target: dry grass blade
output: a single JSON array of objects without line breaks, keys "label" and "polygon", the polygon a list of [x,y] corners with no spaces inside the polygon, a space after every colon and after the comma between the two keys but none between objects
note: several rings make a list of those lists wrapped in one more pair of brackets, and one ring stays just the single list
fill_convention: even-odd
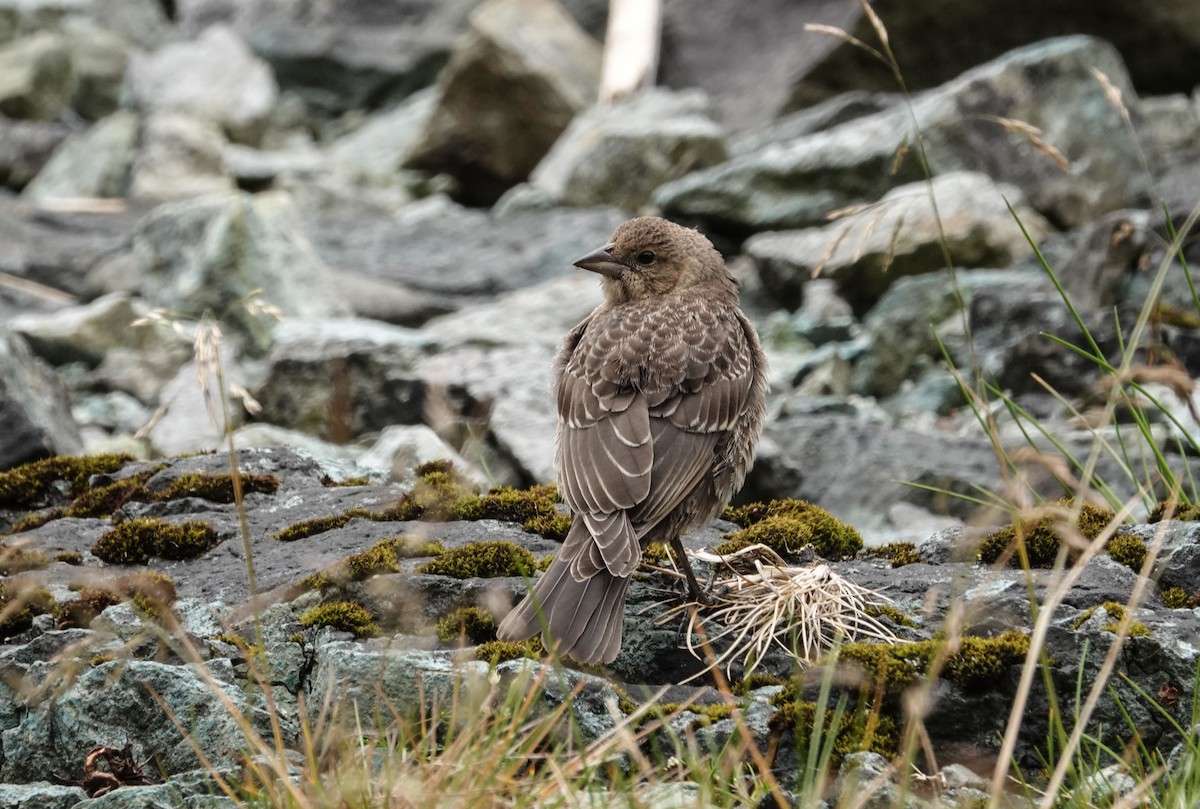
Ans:
[{"label": "dry grass blade", "polygon": [[897,147],[893,154],[890,166],[890,174],[894,176],[897,174],[910,149],[910,145],[909,136],[906,134]]},{"label": "dry grass blade", "polygon": [[901,213],[897,219],[890,235],[887,249],[881,271],[886,273],[894,263],[900,234],[905,221],[905,214]]},{"label": "dry grass blade", "polygon": [[833,37],[862,50],[887,65],[888,62],[884,55],[874,48],[843,30],[834,26],[813,23],[809,23],[804,26],[805,31]]},{"label": "dry grass blade", "polygon": [[1049,158],[1065,173],[1071,169],[1069,161],[1063,153],[1043,138],[1043,130],[1027,122],[1015,119],[991,115],[982,115],[981,119],[1001,126],[1006,132],[1019,136],[1025,140],[1039,153]]},{"label": "dry grass blade", "polygon": [[[687,603],[673,608],[662,617],[665,622],[689,612],[688,650],[700,660],[704,657],[692,642],[692,635],[707,636],[711,645],[726,645],[725,650],[711,659],[709,669],[724,666],[727,672],[739,657],[748,675],[772,648],[780,649],[804,666],[841,639],[872,638],[887,642],[897,639],[890,629],[867,612],[869,607],[891,603],[879,593],[846,580],[824,564],[802,568],[789,566],[775,552],[763,545],[754,545],[725,556],[688,551],[695,560],[724,564],[730,573],[716,577],[716,606],[702,614]],[[740,573],[733,569],[731,562],[753,553],[754,573]]]},{"label": "dry grass blade", "polygon": [[822,272],[824,268],[833,257],[842,242],[848,234],[854,224],[851,222],[847,222],[830,242],[825,251],[814,266],[811,272],[811,278],[817,278]]},{"label": "dry grass blade", "polygon": [[1093,76],[1101,86],[1108,102],[1119,114],[1126,127],[1132,129],[1132,120],[1128,109],[1124,103],[1122,91],[1114,85],[1106,74],[1093,66],[1091,70]]},{"label": "dry grass blade", "polygon": [[859,4],[868,19],[885,50],[890,50],[890,45],[887,31],[880,18],[867,0],[860,0]]}]

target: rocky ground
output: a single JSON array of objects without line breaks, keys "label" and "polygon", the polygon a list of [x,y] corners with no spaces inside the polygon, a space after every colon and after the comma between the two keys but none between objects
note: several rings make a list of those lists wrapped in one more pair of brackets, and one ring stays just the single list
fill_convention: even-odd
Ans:
[{"label": "rocky ground", "polygon": [[[347,587],[379,619],[389,614],[385,584],[420,606],[371,645],[316,631],[293,644],[297,618],[322,597],[299,582],[396,534],[419,533],[451,547],[482,539],[511,539],[544,556],[555,543],[512,522],[351,520],[308,541],[280,542],[271,535],[305,518],[388,507],[413,489],[418,464],[447,457],[475,484],[527,486],[554,480],[549,365],[557,340],[600,300],[596,281],[570,267],[629,215],[652,211],[701,228],[726,254],[773,365],[766,436],[741,501],[804,498],[854,526],[870,546],[914,541],[922,558],[899,575],[875,556],[831,562],[839,573],[888,593],[913,620],[911,640],[927,638],[961,596],[980,606],[969,631],[983,637],[1032,626],[1023,576],[950,555],[1011,515],[979,508],[981,490],[1015,497],[1013,479],[1054,498],[1080,470],[1036,457],[1010,471],[997,460],[997,445],[1018,459],[1028,445],[1081,461],[1113,428],[1092,429],[1105,393],[1096,363],[1045,335],[1083,346],[1082,322],[1108,359],[1118,361],[1150,294],[1159,296],[1133,355],[1138,366],[1200,367],[1194,297],[1184,265],[1200,258],[1194,238],[1170,249],[1172,226],[1185,227],[1200,179],[1200,12],[1183,3],[1132,18],[1116,0],[1094,4],[1088,22],[1039,2],[876,2],[912,97],[899,96],[893,74],[846,40],[804,28],[812,22],[878,42],[859,4],[845,1],[666,3],[658,86],[609,105],[595,105],[607,4],[585,0],[397,0],[317,4],[279,0],[0,0],[0,470],[56,454],[121,452],[146,460],[104,475],[148,476],[159,495],[185,471],[226,472],[228,456],[177,456],[225,446],[227,426],[249,473],[278,476],[278,490],[249,494],[250,531],[273,668],[320,685],[400,656],[392,671],[446,672],[452,651],[430,649],[428,626],[460,605],[498,606],[519,582],[413,574],[414,561]],[[108,607],[89,630],[34,616],[3,654],[17,681],[0,713],[7,785],[69,776],[96,744],[160,752],[171,774],[196,768],[168,725],[134,725],[100,687],[179,689],[179,712],[198,699],[195,665],[167,640],[148,641],[136,664],[99,663],[50,701],[39,691],[57,654],[80,645],[108,655],[145,622],[128,604]],[[245,618],[249,590],[232,506],[172,493],[78,516],[60,511],[103,477],[0,505],[0,529],[21,529],[5,545],[46,555],[33,570],[5,569],[69,602],[73,586],[114,577],[92,548],[117,517],[207,521],[217,543],[196,559],[149,562],[175,579],[178,618],[218,681],[235,686],[247,676],[234,647],[215,639]],[[1191,705],[1196,614],[1160,603],[1162,588],[1194,589],[1192,525],[1146,522],[1151,492],[1130,516],[1143,540],[1169,525],[1140,620],[1151,632],[1127,641],[1122,669],[1145,691]],[[1135,574],[1102,552],[1069,589],[1048,640],[1064,688],[1073,689],[1081,648],[1098,661],[1113,635],[1087,609],[1131,595]],[[668,580],[651,580],[631,598],[627,648],[610,673],[623,684],[669,684],[691,669],[676,626],[648,628]],[[1159,403],[1146,430],[1177,475],[1190,467],[1197,431],[1191,384],[1151,367],[1141,379]],[[952,760],[994,753],[1006,690],[990,692],[990,708],[952,682],[938,698]],[[1117,501],[1134,496],[1138,475],[1105,454],[1096,468]],[[990,437],[959,387],[953,368],[989,395]],[[49,787],[12,805],[75,805],[78,787]],[[1159,714],[1137,717],[1147,738],[1174,744]],[[736,526],[722,525],[689,540],[709,549]],[[167,802],[205,791],[173,777]],[[226,750],[229,727],[214,719],[211,750]],[[1122,430],[1128,457],[1138,457],[1141,432]],[[1029,760],[1040,728],[1032,721],[1019,752]],[[777,709],[764,693],[755,704],[764,725]],[[1054,271],[1075,312],[1042,266],[1031,240]],[[613,686],[593,673],[579,673],[599,693]],[[396,673],[396,696],[411,686],[411,673]]]}]

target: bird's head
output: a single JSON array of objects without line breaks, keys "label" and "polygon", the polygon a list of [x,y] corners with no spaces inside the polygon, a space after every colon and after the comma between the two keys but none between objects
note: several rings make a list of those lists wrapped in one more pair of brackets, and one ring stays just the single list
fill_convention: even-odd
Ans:
[{"label": "bird's head", "polygon": [[575,266],[601,274],[606,298],[613,303],[664,295],[676,291],[702,286],[736,295],[736,285],[721,256],[708,239],[698,232],[658,217],[639,217],[621,224],[613,233],[608,244],[574,262]]}]

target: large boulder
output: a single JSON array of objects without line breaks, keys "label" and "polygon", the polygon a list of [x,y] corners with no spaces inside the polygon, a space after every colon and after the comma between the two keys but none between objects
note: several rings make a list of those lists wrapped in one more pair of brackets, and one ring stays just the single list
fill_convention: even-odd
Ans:
[{"label": "large boulder", "polygon": [[609,204],[634,212],[644,207],[657,187],[690,171],[722,163],[728,156],[721,128],[710,118],[708,98],[700,91],[672,91],[651,88],[614,104],[596,106],[577,116],[530,176],[530,182],[566,204],[579,206]]},{"label": "large boulder", "polygon": [[1093,71],[1101,71],[1130,104],[1135,94],[1118,52],[1105,42],[1081,36],[1057,39],[1019,49],[914,98],[910,109],[905,104],[780,144],[770,144],[708,170],[693,173],[660,188],[654,199],[671,216],[707,222],[735,233],[816,225],[835,209],[876,201],[890,188],[924,178],[911,131],[914,119],[921,128],[922,144],[931,172],[977,171],[1020,188],[1032,206],[1059,226],[1074,226],[1106,211],[1129,206],[1143,197],[1148,184],[1137,159],[1136,146]]},{"label": "large boulder", "polygon": [[69,105],[76,91],[77,80],[68,49],[62,36],[47,32],[21,39],[0,48],[0,114],[19,119],[50,120],[58,118]]},{"label": "large boulder", "polygon": [[471,14],[469,34],[461,41],[439,80],[440,99],[408,163],[410,167],[448,173],[459,180],[461,199],[474,204],[494,202],[504,190],[525,179],[578,112],[592,105],[598,91],[601,49],[554,0],[488,0]]},{"label": "large boulder", "polygon": [[241,338],[250,352],[264,351],[271,342],[272,322],[248,303],[248,296],[258,290],[262,299],[277,308],[283,317],[302,320],[344,313],[327,269],[309,245],[286,198],[273,194],[253,196],[240,193],[207,195],[158,207],[141,222],[133,241],[133,253],[144,280],[144,296],[154,305],[192,317],[213,313],[220,317],[224,329]]},{"label": "large boulder", "polygon": [[61,198],[122,197],[126,191],[140,128],[137,116],[128,111],[119,111],[99,122],[89,129],[64,141],[44,167],[22,193],[25,198],[39,203]]},{"label": "large boulder", "polygon": [[435,90],[427,89],[414,94],[390,110],[378,113],[367,119],[361,127],[339,138],[330,145],[328,152],[333,159],[368,179],[384,184],[394,181],[395,177],[420,141],[421,134],[435,108],[437,97]]},{"label": "large boulder", "polygon": [[132,104],[144,111],[181,112],[216,123],[233,139],[253,143],[259,139],[278,96],[278,88],[270,67],[251,52],[237,33],[225,26],[213,26],[202,33],[195,41],[170,44],[151,54],[132,54],[127,74],[127,87]]},{"label": "large boulder", "polygon": [[82,448],[77,427],[71,415],[66,389],[58,375],[34,355],[24,339],[5,328],[0,328],[0,434],[6,437],[0,444],[0,469],[48,456],[79,452]]},{"label": "large boulder", "polygon": [[945,247],[955,267],[1005,267],[1031,254],[1034,246],[1052,230],[1043,218],[1026,205],[1016,187],[999,185],[979,173],[955,172],[936,177],[931,184],[920,182],[893,189],[875,204],[842,217],[823,227],[757,234],[747,241],[744,249],[755,261],[764,286],[781,303],[794,307],[802,298],[803,285],[817,274],[834,280],[840,293],[860,315],[870,308],[888,287],[899,278],[946,268]]}]

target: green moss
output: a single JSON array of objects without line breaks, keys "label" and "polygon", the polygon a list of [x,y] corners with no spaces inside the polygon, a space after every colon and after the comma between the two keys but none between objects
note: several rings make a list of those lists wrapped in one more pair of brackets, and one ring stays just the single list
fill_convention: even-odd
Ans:
[{"label": "green moss", "polygon": [[511,660],[523,658],[530,658],[538,661],[545,656],[546,651],[539,636],[523,641],[506,641],[494,640],[480,644],[474,649],[473,654],[474,659],[486,662],[493,666]]},{"label": "green moss", "polygon": [[866,549],[865,553],[869,556],[884,558],[890,561],[892,568],[896,568],[921,562],[921,558],[913,542],[898,542],[882,546]]},{"label": "green moss", "polygon": [[312,574],[302,579],[300,585],[307,590],[314,590],[324,592],[335,585],[326,572]]},{"label": "green moss", "polygon": [[447,551],[433,560],[417,568],[418,573],[445,575],[460,579],[483,577],[530,576],[535,568],[534,556],[527,550],[507,541],[486,541],[472,543]]},{"label": "green moss", "polygon": [[730,690],[734,694],[740,696],[744,696],[760,688],[771,686],[781,686],[785,684],[786,680],[777,676],[758,673],[752,673],[751,675],[733,684]]},{"label": "green moss", "polygon": [[353,487],[358,487],[370,485],[370,479],[363,476],[351,477],[341,480],[337,480],[327,475],[322,475],[319,479],[322,485],[328,488]]},{"label": "green moss", "polygon": [[796,560],[798,551],[810,544],[821,557],[832,560],[838,560],[853,556],[862,548],[862,538],[854,528],[840,521],[824,509],[802,500],[786,499],[763,504],[755,503],[727,512],[726,517],[743,526],[743,530],[727,535],[727,540],[714,550],[720,554],[729,554],[754,544],[765,544],[789,562]]},{"label": "green moss", "polygon": [[345,559],[343,564],[345,572],[349,580],[360,581],[382,573],[394,573],[400,570],[394,541],[386,539],[377,543],[368,550],[353,555]]},{"label": "green moss", "polygon": [[667,544],[654,542],[649,544],[643,549],[642,556],[641,565],[645,566],[664,567],[670,564],[670,560],[674,559],[674,550]]},{"label": "green moss", "polygon": [[30,514],[11,529],[14,534],[34,529],[51,521],[62,518],[84,518],[109,516],[130,501],[151,501],[155,496],[145,490],[145,483],[166,465],[161,465],[116,481],[84,491],[67,505],[38,514]]},{"label": "green moss", "polygon": [[897,625],[913,628],[919,626],[914,620],[901,610],[896,607],[889,605],[869,605],[864,610],[865,614],[871,617],[886,617]]},{"label": "green moss", "polygon": [[[227,504],[235,502],[234,480],[231,473],[205,473],[196,472],[180,475],[164,490],[156,494],[154,500],[165,501],[188,497],[195,497],[214,502]],[[257,493],[272,494],[278,490],[280,482],[276,475],[241,474],[239,478],[243,494]]]},{"label": "green moss", "polygon": [[7,639],[31,628],[33,618],[39,615],[53,613],[57,606],[50,592],[42,588],[34,587],[14,587],[12,583],[0,584],[0,613],[8,613],[0,623],[0,638]]},{"label": "green moss", "polygon": [[525,490],[506,487],[497,488],[477,498],[476,503],[464,504],[457,519],[493,519],[521,523],[525,530],[554,539],[563,539],[570,527],[570,516],[556,510],[556,504],[560,499],[555,484],[533,486]]},{"label": "green moss", "polygon": [[1147,546],[1144,540],[1132,534],[1118,534],[1106,543],[1106,548],[1109,554],[1114,560],[1136,572],[1140,572],[1148,552]]},{"label": "green moss", "polygon": [[1183,588],[1175,586],[1170,586],[1162,589],[1159,594],[1160,598],[1165,606],[1171,609],[1193,609],[1200,606],[1200,597],[1193,593],[1190,593]]},{"label": "green moss", "polygon": [[[979,560],[986,564],[991,564],[1013,548],[1008,564],[1018,568],[1022,566],[1020,547],[1024,548],[1028,563],[1033,568],[1045,568],[1053,566],[1059,552],[1060,538],[1056,525],[1058,521],[1050,515],[1039,519],[1020,521],[991,534],[982,541],[979,551]],[[1081,508],[1076,524],[1081,534],[1087,539],[1093,540],[1106,529],[1114,517],[1114,512],[1085,502]],[[1062,507],[1068,509],[1075,507],[1071,499],[1064,499],[1057,503]]]},{"label": "green moss", "polygon": [[56,484],[60,484],[68,496],[74,497],[86,489],[90,478],[95,475],[114,473],[135,459],[129,454],[105,454],[90,456],[61,456],[28,463],[0,473],[0,508],[33,508],[45,503],[56,491]]},{"label": "green moss", "polygon": [[[841,649],[840,660],[857,662],[869,674],[869,689],[882,688],[889,697],[896,697],[928,672],[929,665],[946,641],[936,638],[932,640],[889,644],[867,642],[848,644]],[[947,656],[939,676],[967,690],[978,691],[995,686],[1010,666],[1023,662],[1029,650],[1029,637],[1015,629],[992,638],[962,637],[958,650]]]},{"label": "green moss", "polygon": [[19,573],[46,568],[50,563],[50,559],[44,552],[34,549],[15,546],[0,545],[0,575],[9,576]]},{"label": "green moss", "polygon": [[548,554],[536,560],[535,569],[537,571],[544,572],[549,569],[550,566],[556,558],[554,554]]},{"label": "green moss", "polygon": [[123,522],[101,536],[92,547],[92,553],[103,561],[113,564],[143,564],[155,556],[173,560],[196,558],[218,544],[216,532],[208,523],[201,521],[189,521],[178,525],[154,518],[138,518]]},{"label": "green moss", "polygon": [[[1074,629],[1078,630],[1093,616],[1098,609],[1103,608],[1112,621],[1101,627],[1102,631],[1117,633],[1121,622],[1127,616],[1127,610],[1124,605],[1113,601],[1108,601],[1099,605],[1091,607],[1080,615],[1073,624]],[[1133,621],[1129,624],[1128,637],[1150,636],[1150,629],[1141,622]]]},{"label": "green moss", "polygon": [[74,627],[87,628],[104,609],[126,601],[131,602],[144,617],[157,620],[167,613],[177,598],[177,589],[175,583],[169,576],[151,571],[137,571],[116,579],[110,587],[97,587],[85,585],[72,585],[71,589],[77,591],[77,597],[60,605],[58,616],[58,627],[62,629]]},{"label": "green moss", "polygon": [[835,767],[849,754],[862,751],[874,752],[890,758],[898,753],[899,736],[895,719],[886,714],[863,707],[842,713],[832,710],[825,710],[821,727],[816,729],[817,703],[797,699],[795,694],[786,690],[771,700],[778,710],[770,719],[769,726],[776,733],[792,733],[800,750],[814,742],[824,745],[829,736],[834,734],[830,762]]},{"label": "green moss", "polygon": [[437,622],[436,631],[438,638],[444,643],[454,643],[464,637],[470,645],[478,645],[496,640],[497,621],[488,611],[475,607],[466,607],[453,611]]},{"label": "green moss", "polygon": [[112,662],[117,659],[114,655],[102,653],[91,657],[89,662],[92,667],[97,667]]},{"label": "green moss", "polygon": [[1200,520],[1200,506],[1193,505],[1186,502],[1176,502],[1172,504],[1168,499],[1158,503],[1150,512],[1146,522],[1155,523],[1167,520],[1194,521]]},{"label": "green moss", "polygon": [[371,513],[363,509],[352,509],[344,513],[305,519],[272,534],[276,540],[284,542],[291,542],[342,527],[356,517],[371,518]]},{"label": "green moss", "polygon": [[654,719],[664,720],[685,712],[701,717],[701,724],[707,726],[732,716],[733,706],[725,702],[681,705],[677,703],[654,703],[647,705],[641,705],[626,697],[618,700],[618,709],[629,715],[645,708],[634,727]]},{"label": "green moss", "polygon": [[403,559],[433,556],[438,556],[444,553],[445,549],[441,542],[434,540],[429,540],[415,534],[405,534],[389,538],[392,543],[397,557]]},{"label": "green moss", "polygon": [[54,561],[62,562],[74,566],[81,566],[83,563],[83,556],[81,553],[72,551],[65,551],[57,553]]},{"label": "green moss", "polygon": [[318,628],[327,627],[343,631],[349,631],[359,638],[372,637],[380,634],[370,613],[361,605],[354,602],[340,601],[317,606],[301,615],[299,621],[305,626]]}]

